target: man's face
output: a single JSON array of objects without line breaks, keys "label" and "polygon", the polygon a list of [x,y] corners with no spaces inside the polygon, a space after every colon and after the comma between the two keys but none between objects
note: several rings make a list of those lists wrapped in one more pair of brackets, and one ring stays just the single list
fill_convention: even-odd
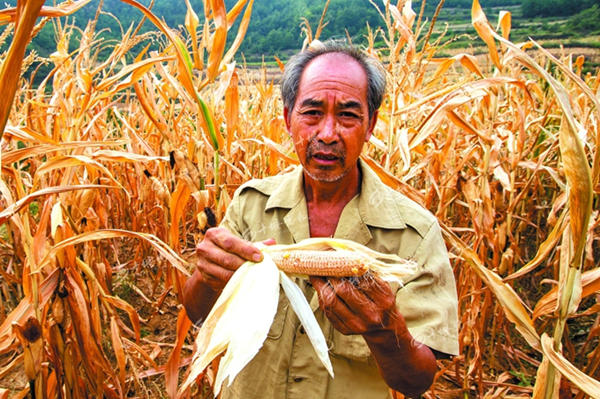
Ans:
[{"label": "man's face", "polygon": [[336,182],[343,178],[355,167],[363,145],[369,138],[375,124],[377,113],[369,120],[367,100],[367,76],[361,65],[349,56],[339,53],[329,53],[313,59],[306,67],[301,77],[295,105],[292,110],[285,109],[284,114],[288,130],[292,137],[298,157],[308,175],[317,181],[328,182]]}]

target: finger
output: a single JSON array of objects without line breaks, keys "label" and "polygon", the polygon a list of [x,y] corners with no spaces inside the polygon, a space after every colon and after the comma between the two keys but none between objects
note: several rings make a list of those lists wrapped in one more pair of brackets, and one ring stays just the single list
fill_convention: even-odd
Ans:
[{"label": "finger", "polygon": [[[340,295],[341,292],[349,291],[345,284],[352,286],[350,282],[334,278],[327,278],[311,277],[311,281],[317,292],[320,306],[324,313],[330,320],[332,324],[336,329],[345,334],[354,334],[366,331],[366,323],[362,320],[361,316],[352,311]],[[353,287],[356,292],[357,290]]]},{"label": "finger", "polygon": [[212,288],[218,290],[222,289],[227,283],[233,274],[233,271],[224,268],[218,265],[212,264],[208,262],[203,262],[198,265],[197,270],[200,272],[202,281],[207,284]]},{"label": "finger", "polygon": [[261,250],[248,241],[234,235],[228,230],[224,228],[214,228],[207,231],[205,238],[212,242],[227,252],[234,254],[245,260],[257,262],[261,261],[263,257]]},{"label": "finger", "polygon": [[198,267],[200,268],[203,263],[216,265],[231,270],[237,270],[246,260],[238,256],[238,255],[227,252],[210,241],[202,241],[196,248],[196,252],[198,256]]},{"label": "finger", "polygon": [[320,305],[321,309],[328,309],[335,305],[337,299],[335,291],[328,278],[311,276],[310,280],[313,286],[317,292]]},{"label": "finger", "polygon": [[359,279],[357,286],[360,291],[372,302],[376,304],[383,309],[389,309],[395,307],[395,296],[388,283],[374,276],[367,276],[367,277]]},{"label": "finger", "polygon": [[372,302],[357,286],[358,282],[354,279],[343,278],[339,279],[329,279],[337,295],[351,310],[360,309],[364,306],[368,305]]},{"label": "finger", "polygon": [[276,240],[274,238],[270,238],[261,242],[265,245],[272,245],[276,244]]},{"label": "finger", "polygon": [[[347,279],[342,279],[338,281],[332,281],[332,284],[340,301],[344,302],[348,311],[347,315],[343,310],[337,316],[349,318],[353,316],[351,321],[345,319],[345,324],[354,329],[366,329],[370,327],[380,327],[385,320],[386,311],[390,306],[390,302],[393,306],[394,297],[390,297],[382,296],[381,303],[375,301],[367,295],[363,289],[374,289],[377,293],[383,289],[374,286],[379,283],[372,281],[357,281],[356,285],[351,281]],[[390,295],[392,290],[389,290]]]}]

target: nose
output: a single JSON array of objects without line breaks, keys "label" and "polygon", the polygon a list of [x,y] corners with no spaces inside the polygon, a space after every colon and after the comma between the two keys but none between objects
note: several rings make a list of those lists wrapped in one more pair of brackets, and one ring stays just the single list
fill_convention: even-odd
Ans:
[{"label": "nose", "polygon": [[328,116],[323,119],[316,138],[320,141],[326,144],[330,144],[334,143],[338,140],[337,129],[337,125],[334,117]]}]

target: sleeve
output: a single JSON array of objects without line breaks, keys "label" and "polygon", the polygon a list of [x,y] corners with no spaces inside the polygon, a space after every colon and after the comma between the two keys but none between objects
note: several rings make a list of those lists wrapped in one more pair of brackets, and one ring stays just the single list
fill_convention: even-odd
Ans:
[{"label": "sleeve", "polygon": [[418,341],[437,351],[456,356],[459,352],[458,333],[458,304],[455,280],[438,222],[433,222],[414,253],[414,259],[419,265],[419,272],[397,292],[396,304],[405,319],[412,336]]}]

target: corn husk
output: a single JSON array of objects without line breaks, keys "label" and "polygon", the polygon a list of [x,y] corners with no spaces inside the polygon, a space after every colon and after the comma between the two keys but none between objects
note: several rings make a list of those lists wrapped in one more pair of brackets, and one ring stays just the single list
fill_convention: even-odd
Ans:
[{"label": "corn husk", "polygon": [[405,260],[395,255],[383,254],[348,240],[323,238],[311,238],[296,244],[264,246],[260,243],[264,257],[262,263],[246,262],[235,273],[225,287],[200,329],[196,338],[196,350],[188,376],[178,392],[181,397],[194,381],[219,354],[224,353],[219,366],[213,388],[214,395],[218,395],[224,382],[232,383],[235,377],[252,359],[262,347],[274,318],[279,300],[279,284],[282,288],[305,330],[319,359],[333,378],[334,372],[328,354],[326,340],[302,291],[286,273],[278,269],[271,256],[279,253],[295,250],[349,251],[360,253],[368,259],[369,272],[387,281],[394,281],[402,284],[403,279],[416,271],[416,264]]}]

